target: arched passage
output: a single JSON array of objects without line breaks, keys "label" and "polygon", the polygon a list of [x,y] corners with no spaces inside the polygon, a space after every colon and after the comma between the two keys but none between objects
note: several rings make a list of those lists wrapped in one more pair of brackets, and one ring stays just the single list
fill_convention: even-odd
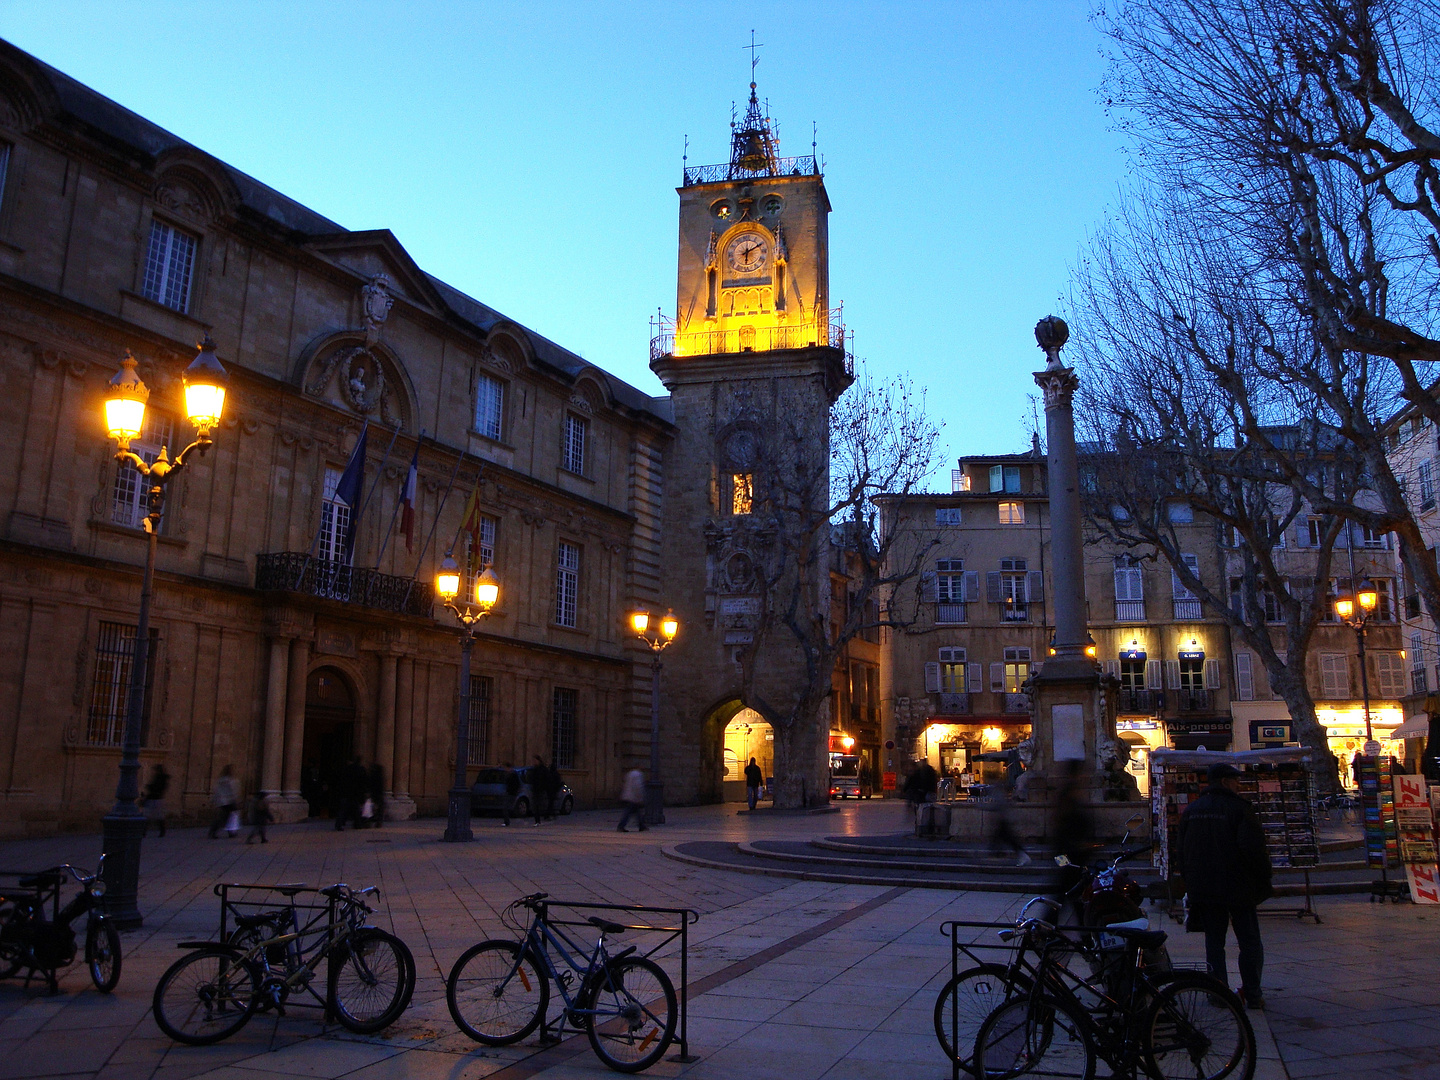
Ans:
[{"label": "arched passage", "polygon": [[728,802],[746,800],[746,795],[743,769],[753,757],[756,761],[768,785],[773,777],[774,733],[772,725],[759,713],[752,709],[742,708],[727,722],[723,735],[723,799]]},{"label": "arched passage", "polygon": [[306,682],[305,722],[303,746],[302,794],[309,804],[311,816],[334,813],[333,796],[336,778],[355,752],[357,711],[355,690],[346,675],[335,667],[320,667],[310,673]]}]

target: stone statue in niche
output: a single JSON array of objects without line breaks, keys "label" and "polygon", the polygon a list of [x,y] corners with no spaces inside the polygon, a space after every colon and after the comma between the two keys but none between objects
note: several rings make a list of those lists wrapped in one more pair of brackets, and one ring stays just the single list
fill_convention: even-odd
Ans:
[{"label": "stone statue in niche", "polygon": [[367,344],[372,344],[380,338],[383,326],[395,301],[390,293],[390,283],[384,275],[377,275],[369,280],[361,289],[362,315]]},{"label": "stone statue in niche", "polygon": [[355,410],[363,415],[374,412],[383,399],[385,391],[385,381],[378,359],[364,348],[351,350],[344,376],[344,387],[347,399]]}]

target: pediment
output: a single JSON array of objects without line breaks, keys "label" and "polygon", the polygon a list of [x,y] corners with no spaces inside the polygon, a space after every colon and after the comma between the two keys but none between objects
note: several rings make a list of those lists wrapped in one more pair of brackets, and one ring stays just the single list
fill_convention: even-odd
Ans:
[{"label": "pediment", "polygon": [[389,230],[373,230],[364,232],[350,232],[312,240],[308,246],[324,258],[366,280],[382,275],[388,279],[390,293],[397,298],[435,313],[443,312],[447,306],[421,270]]}]

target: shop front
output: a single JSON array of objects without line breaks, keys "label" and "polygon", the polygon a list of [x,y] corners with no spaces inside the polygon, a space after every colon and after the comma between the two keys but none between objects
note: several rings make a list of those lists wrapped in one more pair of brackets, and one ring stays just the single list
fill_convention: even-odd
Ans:
[{"label": "shop front", "polygon": [[1135,778],[1141,794],[1149,796],[1149,755],[1152,750],[1167,748],[1165,728],[1162,722],[1154,718],[1122,718],[1116,722],[1117,735],[1130,751],[1126,771]]},{"label": "shop front", "polygon": [[962,778],[968,774],[974,783],[1004,783],[1004,764],[976,760],[980,755],[1005,751],[1017,746],[1030,735],[1031,728],[1028,717],[1018,720],[1016,716],[958,717],[933,716],[921,735],[917,747],[918,756],[924,757],[942,776],[954,779],[958,790]]},{"label": "shop front", "polygon": [[1167,720],[1165,724],[1169,747],[1178,750],[1194,751],[1199,750],[1226,751],[1231,749],[1233,727],[1231,718],[1227,716],[1180,720]]},{"label": "shop front", "polygon": [[[1358,787],[1358,781],[1352,771],[1353,760],[1357,754],[1362,754],[1366,740],[1366,728],[1363,708],[1358,706],[1327,707],[1321,706],[1316,709],[1316,719],[1326,730],[1328,747],[1338,760],[1341,784],[1347,789]],[[1381,749],[1380,754],[1403,759],[1405,754],[1404,733],[1397,731],[1403,723],[1403,714],[1399,708],[1380,708],[1372,707],[1370,711],[1370,730]]]}]

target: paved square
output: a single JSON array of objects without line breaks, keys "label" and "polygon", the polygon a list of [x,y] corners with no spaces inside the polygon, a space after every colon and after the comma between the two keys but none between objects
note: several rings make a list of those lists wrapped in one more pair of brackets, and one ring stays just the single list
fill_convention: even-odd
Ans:
[{"label": "paved square", "polygon": [[[737,817],[732,806],[670,809],[668,825],[643,834],[617,835],[614,812],[580,813],[540,827],[477,818],[473,845],[441,844],[442,821],[424,820],[338,834],[326,822],[273,828],[268,845],[209,839],[201,828],[146,840],[141,896],[146,926],[124,936],[124,971],[114,995],[97,994],[80,964],[67,971],[56,998],[12,980],[0,984],[0,1080],[73,1077],[80,1080],[265,1080],[269,1076],[394,1080],[513,1080],[611,1076],[581,1036],[544,1049],[536,1038],[502,1049],[480,1047],[455,1030],[444,1002],[444,977],[461,951],[483,937],[514,936],[499,923],[499,911],[521,894],[543,889],[557,898],[692,907],[702,914],[691,935],[689,1038],[695,1062],[680,1064],[678,1047],[645,1075],[713,1080],[922,1080],[950,1075],[930,1022],[936,993],[950,970],[947,944],[938,929],[944,919],[998,920],[1013,914],[1021,898],[1012,894],[832,884],[706,869],[667,859],[661,846],[700,838],[730,842],[895,831],[900,817],[895,804],[867,803],[820,815]],[[213,1047],[179,1047],[161,1034],[149,1015],[150,994],[181,940],[213,937],[219,910],[211,886],[221,881],[375,884],[383,890],[384,910],[375,921],[405,939],[417,959],[417,990],[406,1016],[381,1036],[364,1037],[322,1026],[312,1014],[259,1015],[237,1036]],[[1347,898],[1320,898],[1321,925],[1281,916],[1264,920],[1268,1012],[1253,1014],[1262,1049],[1257,1077],[1440,1077],[1440,1032],[1434,962],[1440,911]],[[0,844],[0,866],[31,869],[67,860],[93,868],[100,842],[93,835]],[[1175,959],[1198,963],[1203,943],[1156,913],[1152,921],[1170,931]],[[660,953],[678,983],[678,944]]]}]

